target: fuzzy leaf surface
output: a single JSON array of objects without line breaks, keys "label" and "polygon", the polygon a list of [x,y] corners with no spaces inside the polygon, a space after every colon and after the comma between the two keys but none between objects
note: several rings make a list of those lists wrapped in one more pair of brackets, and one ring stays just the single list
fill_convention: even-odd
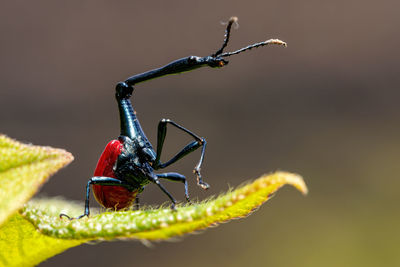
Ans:
[{"label": "fuzzy leaf surface", "polygon": [[82,240],[140,239],[153,240],[163,240],[199,230],[224,222],[246,216],[266,201],[281,187],[286,184],[292,185],[305,194],[307,189],[303,180],[300,176],[290,173],[278,172],[273,174],[262,176],[253,182],[221,195],[215,198],[188,205],[178,206],[177,211],[173,211],[168,207],[163,207],[156,209],[144,209],[136,211],[106,212],[77,220],[60,219],[58,215],[62,212],[74,216],[81,215],[83,204],[80,208],[58,200],[58,204],[49,200],[38,200],[28,203],[22,211],[23,216],[33,224],[43,234],[56,238]]},{"label": "fuzzy leaf surface", "polygon": [[67,240],[54,238],[44,235],[37,231],[31,223],[22,217],[19,213],[15,213],[7,222],[0,227],[0,266],[34,266],[47,259],[48,258],[60,253],[71,247],[77,246],[82,243],[82,240]]},{"label": "fuzzy leaf surface", "polygon": [[23,144],[5,136],[0,134],[0,225],[5,222],[8,218],[25,204],[38,190],[42,184],[46,182],[50,175],[69,163],[73,160],[73,156],[64,150],[47,147],[34,146],[27,144]]}]

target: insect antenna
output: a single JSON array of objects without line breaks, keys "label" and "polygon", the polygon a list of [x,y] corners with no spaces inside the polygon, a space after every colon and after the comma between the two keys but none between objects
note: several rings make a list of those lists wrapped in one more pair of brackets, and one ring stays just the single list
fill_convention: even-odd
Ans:
[{"label": "insect antenna", "polygon": [[261,42],[252,44],[235,51],[222,53],[217,56],[222,57],[227,57],[238,54],[251,49],[263,46],[272,45],[270,44],[277,45],[281,45],[285,47],[287,46],[286,42],[284,42],[278,39],[271,39]]},{"label": "insect antenna", "polygon": [[215,57],[221,54],[227,45],[229,41],[230,36],[231,28],[234,23],[237,25],[238,18],[236,17],[231,17],[228,22],[227,25],[225,32],[223,44],[221,48],[218,51],[211,55],[211,57]]},{"label": "insect antenna", "polygon": [[278,39],[271,39],[261,42],[252,44],[232,52],[227,52],[223,53],[223,51],[226,47],[229,41],[232,25],[234,24],[238,25],[237,20],[238,22],[238,17],[231,17],[227,23],[227,26],[225,31],[224,40],[222,46],[218,51],[211,55],[211,57],[227,57],[238,54],[251,49],[259,47],[273,44],[274,45],[281,45],[285,47],[288,45],[284,42]]}]

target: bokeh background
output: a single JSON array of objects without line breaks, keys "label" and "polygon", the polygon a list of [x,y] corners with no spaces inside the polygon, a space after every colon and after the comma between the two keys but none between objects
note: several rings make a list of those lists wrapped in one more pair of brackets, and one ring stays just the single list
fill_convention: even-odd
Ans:
[{"label": "bokeh background", "polygon": [[[280,38],[288,42],[288,48],[267,47],[232,57],[229,65],[222,69],[201,69],[190,73],[158,79],[137,86],[132,100],[146,134],[155,143],[157,124],[161,118],[170,118],[208,139],[208,144],[203,176],[213,186],[206,193],[196,186],[192,170],[199,156],[197,151],[167,170],[178,171],[189,177],[191,197],[203,199],[266,173],[280,169],[303,175],[311,191],[305,198],[293,189],[286,186],[269,202],[248,218],[236,221],[170,242],[152,243],[151,248],[139,242],[109,242],[73,248],[45,262],[41,266],[266,266],[400,266],[400,215],[399,211],[400,169],[399,45],[400,2],[394,0],[372,1],[368,0],[304,1],[283,0],[159,1],[132,1],[1,1],[0,9],[0,131],[16,139],[37,144],[64,148],[74,154],[75,161],[53,177],[42,189],[40,194],[83,201],[86,181],[91,176],[99,156],[107,142],[119,135],[119,120],[114,95],[114,84],[132,75],[163,65],[172,60],[190,55],[206,56],[219,48],[223,40],[224,26],[219,23],[234,15],[239,17],[240,28],[233,31],[229,51],[270,38]],[[170,128],[167,138],[165,159],[173,154],[190,140],[187,136]],[[161,204],[167,199],[155,186],[149,185],[140,199],[145,204]],[[182,184],[164,183],[179,200],[184,200]]]}]

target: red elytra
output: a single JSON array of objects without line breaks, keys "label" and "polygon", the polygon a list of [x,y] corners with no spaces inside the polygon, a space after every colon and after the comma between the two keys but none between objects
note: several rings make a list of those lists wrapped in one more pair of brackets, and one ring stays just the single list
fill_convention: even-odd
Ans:
[{"label": "red elytra", "polygon": [[[114,208],[115,210],[119,210],[128,207],[132,205],[135,199],[138,192],[136,191],[131,191],[121,186],[111,186],[93,185],[93,192],[96,199],[103,207],[108,208]],[[94,176],[102,176],[106,177],[117,178],[114,173],[113,168],[123,146],[119,140],[113,140],[108,143],[99,160],[95,169]]]}]

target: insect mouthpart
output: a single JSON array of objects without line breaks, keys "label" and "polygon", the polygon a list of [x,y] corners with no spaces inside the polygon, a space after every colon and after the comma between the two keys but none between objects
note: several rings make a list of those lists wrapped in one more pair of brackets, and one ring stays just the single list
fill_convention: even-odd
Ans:
[{"label": "insect mouthpart", "polygon": [[220,57],[216,57],[210,56],[205,58],[205,61],[207,65],[213,68],[219,68],[224,66],[228,64],[230,62]]}]

